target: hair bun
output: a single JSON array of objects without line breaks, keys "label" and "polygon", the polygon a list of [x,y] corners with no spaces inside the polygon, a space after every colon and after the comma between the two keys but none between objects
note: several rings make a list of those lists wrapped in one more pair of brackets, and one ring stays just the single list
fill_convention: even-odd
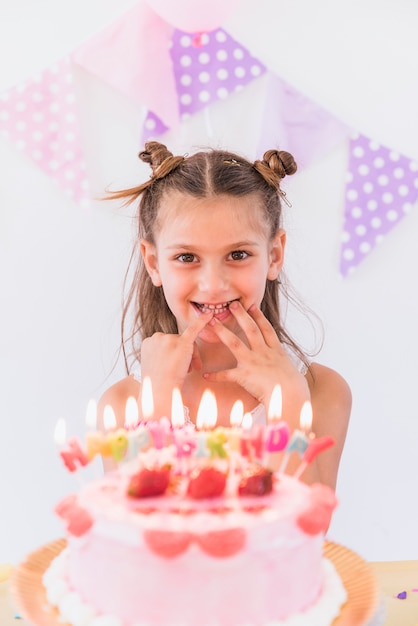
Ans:
[{"label": "hair bun", "polygon": [[297,170],[297,165],[292,155],[288,152],[284,151],[273,150],[269,150],[264,153],[263,158],[264,163],[274,172],[282,179],[287,175],[293,175]]},{"label": "hair bun", "polygon": [[154,172],[163,161],[167,158],[174,155],[167,149],[165,145],[156,141],[145,142],[145,150],[139,153],[139,158],[144,162],[149,164]]},{"label": "hair bun", "polygon": [[139,153],[139,158],[143,161],[151,166],[153,179],[163,178],[185,160],[183,156],[175,156],[169,151],[165,145],[156,141],[151,141],[146,143],[145,144],[145,150]]}]

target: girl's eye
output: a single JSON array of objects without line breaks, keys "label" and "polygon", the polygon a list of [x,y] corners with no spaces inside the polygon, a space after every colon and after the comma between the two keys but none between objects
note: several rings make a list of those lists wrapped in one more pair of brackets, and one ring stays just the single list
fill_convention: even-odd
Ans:
[{"label": "girl's eye", "polygon": [[191,263],[195,261],[195,255],[190,253],[183,253],[176,257],[177,259],[183,263]]},{"label": "girl's eye", "polygon": [[232,251],[230,255],[232,260],[237,261],[246,259],[249,256],[247,252],[239,250],[235,251]]}]

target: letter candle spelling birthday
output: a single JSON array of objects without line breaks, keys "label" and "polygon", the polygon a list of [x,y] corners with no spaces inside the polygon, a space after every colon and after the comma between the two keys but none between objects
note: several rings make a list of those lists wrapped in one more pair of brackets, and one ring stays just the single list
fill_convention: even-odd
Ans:
[{"label": "letter candle spelling birthday", "polygon": [[104,436],[102,432],[96,430],[97,420],[97,406],[95,400],[90,400],[87,406],[86,415],[86,425],[88,429],[87,433],[85,435],[85,442],[87,455],[90,461],[94,459],[96,455],[101,455],[104,442]]},{"label": "letter candle spelling birthday", "polygon": [[161,450],[164,446],[167,433],[167,426],[165,423],[168,419],[162,417],[158,420],[154,420],[154,406],[153,393],[151,379],[148,377],[144,377],[141,388],[141,397],[142,419],[147,422],[147,428],[149,429],[153,442],[154,447]]},{"label": "letter candle spelling birthday", "polygon": [[197,447],[194,452],[194,456],[199,457],[209,457],[209,451],[207,447],[208,430],[214,427],[217,421],[217,405],[215,395],[209,390],[205,390],[202,396],[198,409],[196,420],[196,426],[198,430],[196,437]]},{"label": "letter candle spelling birthday", "polygon": [[306,401],[302,407],[300,415],[300,427],[302,430],[296,430],[294,431],[286,448],[285,453],[279,471],[280,473],[284,473],[290,458],[291,453],[295,451],[299,452],[300,456],[302,456],[309,444],[309,439],[307,433],[309,433],[312,425],[312,407],[310,402]]},{"label": "letter candle spelling birthday", "polygon": [[280,452],[286,448],[289,439],[290,433],[289,425],[285,421],[281,420],[282,410],[282,394],[280,385],[275,385],[269,404],[268,415],[268,422],[265,449],[267,453],[266,458],[262,464],[267,467],[272,471],[277,471],[280,457]]},{"label": "letter candle spelling birthday", "polygon": [[54,433],[54,438],[57,445],[62,447],[59,453],[65,465],[70,472],[75,472],[79,466],[85,467],[89,462],[89,460],[79,444],[78,440],[74,437],[70,438],[66,443],[66,426],[64,418],[60,418],[57,422]]},{"label": "letter candle spelling birthday", "polygon": [[243,402],[240,400],[236,400],[231,410],[230,417],[230,428],[226,430],[227,438],[228,452],[230,463],[230,472],[233,473],[236,471],[238,462],[240,458],[241,434],[241,426],[244,414]]},{"label": "letter candle spelling birthday", "polygon": [[309,464],[311,464],[320,453],[325,450],[334,445],[335,441],[332,437],[328,436],[324,436],[324,437],[313,439],[310,441],[303,455],[301,464],[297,470],[294,475],[295,478],[300,478],[302,474],[305,470]]},{"label": "letter candle spelling birthday", "polygon": [[135,458],[139,451],[147,447],[153,442],[149,430],[142,424],[138,424],[139,414],[139,410],[137,400],[133,397],[129,397],[126,403],[125,412],[125,428],[127,432],[128,444],[125,456],[123,460],[127,461]]},{"label": "letter candle spelling birthday", "polygon": [[103,422],[104,420],[104,426],[107,432],[105,439],[105,444],[102,450],[102,454],[103,456],[107,455],[112,457],[115,462],[119,462],[124,458],[128,445],[128,440],[126,430],[123,428],[116,429],[117,423],[115,413],[110,405],[106,405],[104,409]]},{"label": "letter candle spelling birthday", "polygon": [[196,446],[194,435],[194,429],[193,425],[185,423],[184,406],[180,390],[176,387],[172,393],[172,399],[171,420],[173,440],[176,448],[176,455],[178,459],[179,469],[180,474],[186,474],[188,470],[190,458]]}]

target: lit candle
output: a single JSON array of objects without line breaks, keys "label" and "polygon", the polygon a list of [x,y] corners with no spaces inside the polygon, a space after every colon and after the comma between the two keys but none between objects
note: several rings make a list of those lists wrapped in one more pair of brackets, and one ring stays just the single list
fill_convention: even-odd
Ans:
[{"label": "lit candle", "polygon": [[150,433],[154,447],[160,449],[164,448],[166,431],[165,426],[158,420],[153,420],[154,412],[154,403],[151,379],[148,377],[144,377],[141,387],[141,399],[142,419],[147,422],[147,427]]},{"label": "lit candle", "polygon": [[269,424],[267,427],[266,448],[267,452],[280,452],[285,448],[288,442],[290,430],[288,424],[281,420],[282,410],[282,395],[280,385],[276,385],[274,389],[270,400],[268,412],[268,420]]},{"label": "lit candle", "polygon": [[66,426],[64,418],[60,418],[57,422],[54,433],[54,438],[57,445],[61,446],[61,449],[59,453],[65,465],[70,472],[73,472],[77,470],[79,466],[85,466],[90,462],[80,445],[77,439],[73,437],[66,441]]},{"label": "lit candle", "polygon": [[147,376],[142,380],[141,391],[141,399],[142,419],[147,420],[152,418],[154,413],[154,406],[152,386],[151,379]]},{"label": "lit candle", "polygon": [[181,473],[186,473],[187,469],[184,459],[191,456],[196,446],[194,434],[194,426],[185,424],[184,406],[180,390],[175,388],[172,394],[172,401],[171,422],[173,429],[173,438],[176,449],[177,458],[181,459],[180,464],[182,465],[181,469]]},{"label": "lit candle", "polygon": [[146,426],[150,433],[152,440],[153,446],[157,449],[161,449],[164,447],[166,438],[166,431],[165,424],[160,420],[154,420],[147,422],[147,426]]},{"label": "lit candle", "polygon": [[282,410],[282,394],[280,385],[276,385],[274,389],[270,400],[267,417],[268,417],[268,424],[266,432],[265,450],[268,454],[262,464],[267,467],[272,471],[277,471],[281,456],[280,452],[284,450],[289,442],[290,430],[288,425],[285,421],[281,420]]},{"label": "lit candle", "polygon": [[243,431],[241,437],[241,445],[240,449],[242,457],[248,457],[250,461],[254,461],[254,456],[261,459],[263,455],[263,427],[259,424],[253,425],[253,421],[251,413],[245,413],[242,422]]},{"label": "lit candle", "polygon": [[209,450],[210,456],[212,458],[218,457],[219,458],[227,458],[227,453],[225,449],[225,445],[228,439],[224,428],[218,427],[209,434],[207,440],[207,446]]},{"label": "lit candle", "polygon": [[128,446],[128,441],[127,434],[125,430],[120,428],[108,435],[110,448],[112,457],[115,462],[121,461],[124,457],[126,453]]},{"label": "lit candle", "polygon": [[128,446],[128,440],[126,432],[123,428],[116,429],[117,424],[116,417],[112,408],[110,405],[106,405],[104,409],[104,414],[103,418],[104,422],[104,426],[107,432],[102,450],[102,456],[111,456],[114,461],[117,462],[121,461],[124,457]]},{"label": "lit candle", "polygon": [[234,452],[238,452],[240,448],[241,432],[240,427],[242,423],[244,414],[243,403],[241,400],[236,400],[231,410],[230,419],[230,429],[227,430],[228,444],[228,449]]},{"label": "lit candle", "polygon": [[291,452],[297,451],[301,457],[307,448],[309,443],[309,438],[307,433],[310,432],[312,421],[312,407],[310,402],[306,401],[302,407],[300,415],[300,427],[302,430],[298,429],[294,431],[286,448],[285,454],[279,471],[283,473],[287,466]]},{"label": "lit candle", "polygon": [[324,436],[324,437],[313,439],[309,442],[308,446],[305,451],[302,458],[302,463],[294,474],[295,478],[300,478],[300,477],[307,467],[307,466],[311,464],[321,452],[331,447],[335,444],[335,440],[329,436]]},{"label": "lit candle", "polygon": [[152,439],[148,429],[143,425],[138,423],[139,413],[138,404],[135,398],[129,397],[127,400],[125,410],[125,425],[128,443],[127,449],[123,460],[126,461],[130,460],[136,457],[139,451],[147,447],[152,443]]},{"label": "lit candle", "polygon": [[89,430],[95,430],[97,422],[97,405],[95,399],[90,399],[87,405],[85,421],[86,425]]},{"label": "lit candle", "polygon": [[173,428],[180,428],[185,425],[184,406],[180,390],[178,388],[174,388],[172,394],[171,420]]},{"label": "lit candle", "polygon": [[88,429],[89,429],[85,436],[86,452],[90,461],[97,455],[101,454],[102,446],[103,448],[104,437],[103,433],[96,430],[97,414],[97,406],[95,400],[90,400],[87,406],[85,421]]},{"label": "lit candle", "polygon": [[230,414],[230,428],[226,429],[227,442],[227,446],[229,458],[229,470],[232,476],[237,470],[238,462],[240,458],[241,436],[241,426],[244,414],[244,409],[243,402],[239,399],[235,401]]},{"label": "lit candle", "polygon": [[125,428],[128,430],[135,428],[138,425],[139,413],[137,400],[133,396],[129,396],[126,402],[125,409]]},{"label": "lit candle", "polygon": [[196,426],[198,430],[196,434],[196,448],[194,452],[194,456],[199,457],[209,457],[209,451],[207,447],[208,429],[215,427],[217,420],[217,405],[215,395],[209,390],[205,390],[202,396],[198,409],[196,421]]},{"label": "lit candle", "polygon": [[116,420],[115,415],[111,406],[106,404],[103,411],[103,424],[105,432],[102,442],[100,453],[103,457],[111,457],[112,455],[110,444],[109,431],[116,427]]}]

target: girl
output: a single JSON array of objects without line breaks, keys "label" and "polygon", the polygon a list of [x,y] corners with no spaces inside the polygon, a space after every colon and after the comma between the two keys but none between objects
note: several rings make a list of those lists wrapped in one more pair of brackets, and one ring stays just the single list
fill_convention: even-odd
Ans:
[{"label": "girl", "polygon": [[[298,428],[301,408],[306,399],[311,401],[313,412],[313,431],[317,436],[332,435],[336,445],[320,455],[302,476],[307,482],[320,481],[334,488],[351,410],[351,395],[348,385],[338,373],[317,363],[310,363],[283,326],[279,304],[288,297],[281,280],[286,238],[281,222],[282,205],[285,195],[280,186],[282,178],[297,171],[292,154],[269,149],[261,160],[251,163],[235,154],[219,150],[200,152],[190,157],[174,156],[159,142],[148,142],[139,157],[151,166],[152,174],[149,181],[137,187],[111,194],[129,203],[138,199],[138,238],[131,260],[138,259],[122,317],[122,347],[127,365],[126,326],[128,312],[133,309],[133,325],[129,338],[133,347],[133,355],[141,364],[141,377],[150,376],[154,393],[155,417],[171,414],[172,389],[179,388],[190,419],[194,423],[204,389],[214,391],[218,408],[218,425],[228,426],[232,406],[237,399],[242,399],[245,412],[252,412],[254,422],[265,422],[267,409],[274,386],[280,384],[283,397],[283,416],[292,430]],[[99,402],[99,420],[106,404],[113,406],[119,425],[124,423],[126,402],[129,396],[141,397],[140,376],[133,374],[108,389]]]}]

